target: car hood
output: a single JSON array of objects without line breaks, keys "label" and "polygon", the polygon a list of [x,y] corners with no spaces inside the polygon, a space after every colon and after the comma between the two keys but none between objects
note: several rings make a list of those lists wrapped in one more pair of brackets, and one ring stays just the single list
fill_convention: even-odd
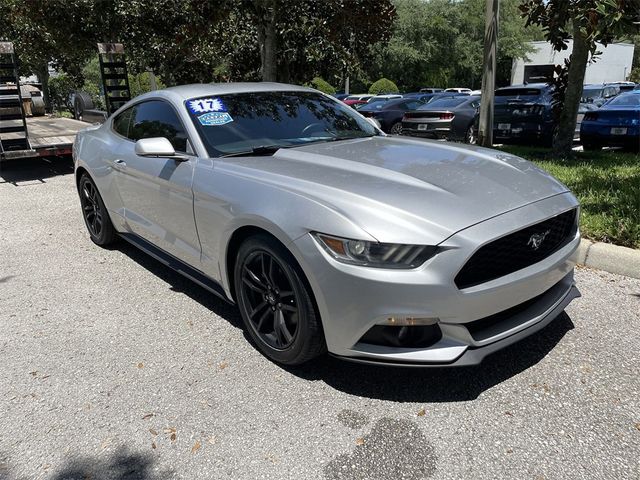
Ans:
[{"label": "car hood", "polygon": [[218,167],[239,175],[250,176],[261,182],[270,182],[321,203],[347,218],[381,242],[409,242],[408,237],[419,243],[439,243],[458,231],[492,217],[554,195],[565,193],[568,189],[550,175],[524,159],[495,150],[417,139],[381,136],[370,138],[318,144],[280,150],[270,157],[241,157],[216,160]]}]

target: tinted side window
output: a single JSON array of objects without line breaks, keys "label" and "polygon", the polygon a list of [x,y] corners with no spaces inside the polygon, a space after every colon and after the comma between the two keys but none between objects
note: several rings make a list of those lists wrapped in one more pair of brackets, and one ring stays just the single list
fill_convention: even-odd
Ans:
[{"label": "tinted side window", "polygon": [[113,123],[113,129],[119,134],[125,137],[128,137],[129,126],[132,112],[132,109],[127,109],[114,118]]},{"label": "tinted side window", "polygon": [[414,110],[416,109],[424,102],[420,101],[408,101],[410,102],[405,102],[403,109]]},{"label": "tinted side window", "polygon": [[152,100],[154,101],[143,102],[132,107],[133,115],[128,137],[135,141],[143,138],[164,137],[169,140],[177,152],[186,152],[187,135],[182,124],[174,110],[168,103],[162,101]]}]

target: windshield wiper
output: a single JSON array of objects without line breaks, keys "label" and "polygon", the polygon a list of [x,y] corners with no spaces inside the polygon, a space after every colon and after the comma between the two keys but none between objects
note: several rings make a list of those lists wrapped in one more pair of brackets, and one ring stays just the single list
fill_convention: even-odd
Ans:
[{"label": "windshield wiper", "polygon": [[272,155],[282,148],[289,148],[288,146],[276,145],[260,145],[246,151],[234,152],[222,155],[220,157],[229,157],[252,156],[267,156]]}]

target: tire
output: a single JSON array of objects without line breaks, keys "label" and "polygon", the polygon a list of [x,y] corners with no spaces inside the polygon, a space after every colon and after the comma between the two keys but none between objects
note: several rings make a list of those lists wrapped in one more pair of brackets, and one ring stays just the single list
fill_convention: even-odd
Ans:
[{"label": "tire", "polygon": [[475,129],[473,124],[471,124],[467,129],[466,134],[465,132],[464,143],[465,143],[473,145],[477,144],[477,138],[475,134]]},{"label": "tire", "polygon": [[93,101],[88,93],[83,91],[75,92],[74,103],[74,118],[79,120],[83,120],[83,114],[85,111],[93,109],[94,107]]},{"label": "tire", "polygon": [[246,329],[252,341],[263,354],[274,362],[286,365],[298,365],[313,359],[326,351],[326,345],[319,316],[316,311],[310,288],[302,272],[292,255],[276,240],[266,235],[257,235],[244,241],[238,250],[234,268],[234,284],[238,306]]},{"label": "tire", "polygon": [[395,135],[402,135],[402,130],[403,130],[401,122],[395,122],[391,127],[389,133]]},{"label": "tire", "polygon": [[100,246],[106,246],[114,242],[117,238],[117,234],[98,190],[91,178],[87,174],[83,174],[80,179],[78,187],[83,218],[91,239],[96,244]]}]

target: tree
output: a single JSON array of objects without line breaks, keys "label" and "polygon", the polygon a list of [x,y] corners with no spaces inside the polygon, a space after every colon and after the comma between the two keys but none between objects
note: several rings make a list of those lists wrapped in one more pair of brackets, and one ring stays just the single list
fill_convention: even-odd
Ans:
[{"label": "tree", "polygon": [[[445,87],[462,87],[479,88],[481,83],[483,60],[484,12],[485,0],[431,0],[427,2],[415,0],[395,0],[397,16],[391,38],[387,44],[381,43],[371,48],[370,59],[365,69],[367,77],[373,79],[383,76],[395,80],[402,90],[413,90],[424,86]],[[524,57],[532,51],[528,41],[543,39],[541,29],[536,27],[524,29],[525,20],[520,17],[518,7],[521,0],[501,0],[497,65],[497,81],[499,85],[509,84],[513,57]]]},{"label": "tree", "polygon": [[573,38],[572,52],[568,62],[557,69],[558,76],[555,81],[556,89],[554,95],[555,107],[557,114],[557,129],[553,144],[553,150],[556,155],[570,156],[577,115],[588,61],[597,61],[597,43],[606,45],[617,38],[637,29],[633,22],[640,18],[640,3],[636,1],[618,0],[525,0],[521,6],[522,14],[526,17],[527,25],[536,25],[543,28],[547,39],[556,51],[568,49],[568,39]]}]

